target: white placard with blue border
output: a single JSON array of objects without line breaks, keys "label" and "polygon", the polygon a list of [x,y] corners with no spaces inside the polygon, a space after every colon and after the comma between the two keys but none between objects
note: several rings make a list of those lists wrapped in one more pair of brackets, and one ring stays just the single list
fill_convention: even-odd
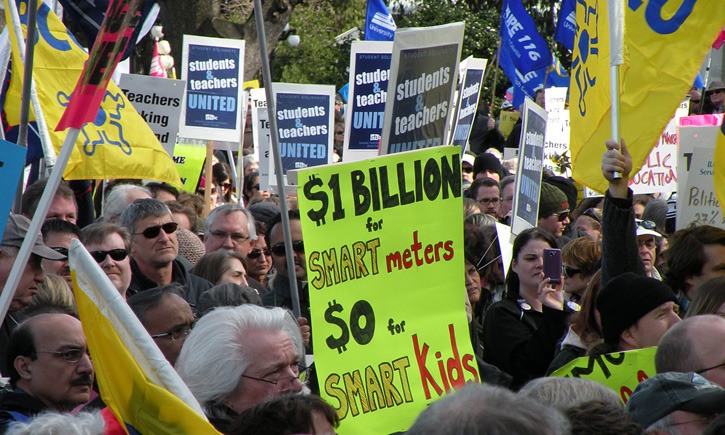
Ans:
[{"label": "white placard with blue border", "polygon": [[[332,163],[332,151],[333,147],[335,87],[331,85],[317,85],[278,83],[273,83],[273,90],[275,101],[275,111],[279,141],[279,147],[286,186],[286,172],[291,169],[298,169]],[[277,185],[273,159],[270,159],[270,188]]]},{"label": "white placard with blue border", "polygon": [[244,65],[244,53],[245,41],[184,35],[182,53],[182,76],[186,81],[186,89],[182,111],[179,135],[186,138],[240,142],[242,123],[242,98]]},{"label": "white placard with blue border", "polygon": [[366,160],[377,156],[380,142],[387,93],[393,42],[361,41],[356,41],[352,43],[350,60],[349,91],[346,117],[343,162]]},{"label": "white placard with blue border", "polygon": [[487,60],[478,58],[469,57],[461,62],[460,69],[461,80],[454,126],[452,130],[453,134],[450,143],[462,147],[462,153],[466,150],[477,110],[487,64]]}]

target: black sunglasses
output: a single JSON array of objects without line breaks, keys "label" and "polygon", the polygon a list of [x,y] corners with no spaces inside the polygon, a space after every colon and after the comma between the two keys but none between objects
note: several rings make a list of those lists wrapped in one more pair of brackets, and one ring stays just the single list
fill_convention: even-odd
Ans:
[{"label": "black sunglasses", "polygon": [[126,250],[127,249],[119,248],[118,249],[106,250],[108,251],[101,250],[89,252],[92,257],[97,263],[101,263],[105,260],[106,256],[110,256],[114,261],[121,261],[125,259],[128,254]]},{"label": "black sunglasses", "polygon": [[554,213],[553,215],[557,216],[557,220],[560,222],[562,222],[569,217],[569,210],[558,213]]},{"label": "black sunglasses", "polygon": [[263,253],[264,255],[265,256],[272,256],[272,251],[268,248],[263,249],[265,250],[261,250],[257,248],[255,248],[248,253],[247,256],[250,259],[255,259],[259,258]]},{"label": "black sunglasses", "polygon": [[574,268],[570,266],[564,266],[564,275],[569,278],[573,277],[576,274],[581,272],[581,270]]},{"label": "black sunglasses", "polygon": [[138,233],[134,233],[135,236],[141,234],[148,239],[152,239],[158,237],[162,228],[165,234],[171,234],[175,232],[178,227],[178,223],[174,222],[169,222],[162,225],[158,225],[146,228],[144,231]]},{"label": "black sunglasses", "polygon": [[51,247],[49,248],[60,254],[66,257],[67,260],[67,258],[69,253],[69,249],[68,248],[60,247]]},{"label": "black sunglasses", "polygon": [[649,230],[654,230],[656,229],[656,225],[653,221],[647,220],[635,220],[635,223],[637,227],[642,227]]},{"label": "black sunglasses", "polygon": [[[284,256],[286,252],[285,245],[284,243],[279,243],[271,247],[271,251],[273,255],[278,256]],[[304,253],[304,245],[302,240],[297,240],[292,242],[292,248],[295,253]]]}]

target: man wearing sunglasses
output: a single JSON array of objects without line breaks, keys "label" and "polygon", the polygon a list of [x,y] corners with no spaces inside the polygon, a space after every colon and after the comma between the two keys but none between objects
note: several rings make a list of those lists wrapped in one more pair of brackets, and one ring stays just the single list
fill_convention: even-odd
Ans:
[{"label": "man wearing sunglasses", "polygon": [[52,274],[57,275],[65,279],[69,286],[72,287],[72,283],[68,261],[68,251],[72,239],[80,239],[81,232],[77,225],[70,222],[59,219],[50,219],[45,221],[41,229],[44,241],[47,246],[64,256],[63,260],[55,260],[43,259],[41,263],[43,270],[46,274]]},{"label": "man wearing sunglasses", "polygon": [[186,288],[185,298],[191,305],[196,305],[199,296],[213,286],[209,281],[189,273],[181,261],[176,258],[178,253],[178,243],[175,232],[178,226],[174,221],[168,206],[156,199],[141,199],[135,201],[121,214],[120,223],[131,232],[131,262],[132,278],[128,291],[129,295],[173,282],[177,282]]},{"label": "man wearing sunglasses", "polygon": [[21,323],[13,333],[8,346],[8,359],[12,364],[8,372],[11,388],[0,393],[0,432],[4,433],[9,423],[13,421],[25,421],[44,411],[69,412],[74,408],[88,401],[92,388],[94,373],[81,323],[78,319],[66,314],[51,313],[36,315]]},{"label": "man wearing sunglasses", "polygon": [[97,222],[83,228],[81,235],[82,242],[93,258],[97,262],[114,286],[125,299],[131,280],[131,269],[129,253],[131,248],[131,236],[127,229],[115,223]]},{"label": "man wearing sunglasses", "polygon": [[[66,257],[44,245],[42,235],[38,234],[36,241],[32,248],[30,258],[21,273],[21,277],[5,318],[0,329],[0,373],[6,374],[8,369],[6,356],[11,332],[24,317],[22,310],[30,304],[38,289],[38,285],[45,281],[45,275],[41,267],[41,259],[61,260]],[[5,230],[2,236],[2,242],[0,248],[0,289],[4,289],[21,246],[29,228],[30,222],[25,216],[10,214]]]},{"label": "man wearing sunglasses", "polygon": [[[292,303],[286,256],[286,247],[284,243],[283,227],[281,214],[279,214],[269,222],[266,235],[266,239],[271,250],[273,266],[276,270],[276,274],[270,281],[268,286],[269,291],[262,296],[264,305],[282,307],[292,309]],[[299,292],[301,313],[309,322],[310,317],[309,310],[309,295],[307,286],[306,263],[299,210],[289,210],[289,219],[292,243],[293,256],[295,268],[294,272],[297,280]]]},{"label": "man wearing sunglasses", "polygon": [[570,240],[566,237],[562,237],[567,225],[570,223],[569,216],[569,207],[568,200],[564,192],[554,185],[542,181],[539,201],[538,228],[547,231],[553,235],[560,249]]}]

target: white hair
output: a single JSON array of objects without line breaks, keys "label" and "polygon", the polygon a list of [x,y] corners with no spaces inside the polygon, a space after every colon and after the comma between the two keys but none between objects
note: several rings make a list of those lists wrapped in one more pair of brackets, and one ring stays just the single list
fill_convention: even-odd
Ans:
[{"label": "white hair", "polygon": [[123,212],[130,204],[128,200],[128,193],[132,191],[138,191],[146,193],[150,199],[152,196],[150,190],[144,187],[131,184],[121,184],[114,187],[105,199],[102,211],[102,219],[107,222],[115,222]]},{"label": "white hair", "polygon": [[251,355],[247,354],[245,338],[251,330],[262,330],[283,331],[288,334],[297,351],[300,361],[304,361],[304,348],[299,328],[291,313],[281,308],[265,308],[249,304],[236,307],[218,307],[202,317],[186,339],[176,363],[175,368],[194,396],[208,414],[213,414],[213,406],[238,388],[243,374],[251,364]]},{"label": "white hair", "polygon": [[87,412],[81,412],[76,415],[68,413],[46,412],[40,414],[32,420],[27,422],[15,422],[10,425],[6,433],[10,435],[53,435],[64,434],[87,435],[104,435],[104,421],[100,411],[91,413]]},{"label": "white hair", "polygon": [[227,216],[233,213],[240,212],[244,214],[247,220],[247,230],[249,234],[250,240],[257,240],[258,237],[256,233],[255,219],[249,210],[238,204],[230,203],[223,204],[211,210],[205,222],[205,232],[207,236],[211,234],[211,229],[217,217]]}]

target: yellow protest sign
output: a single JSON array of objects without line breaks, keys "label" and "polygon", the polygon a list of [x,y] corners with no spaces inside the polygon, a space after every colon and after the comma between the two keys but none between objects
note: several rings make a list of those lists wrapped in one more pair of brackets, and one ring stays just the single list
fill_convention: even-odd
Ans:
[{"label": "yellow protest sign", "polygon": [[515,124],[520,117],[520,113],[516,112],[501,111],[499,117],[499,130],[505,138],[508,138]]},{"label": "yellow protest sign", "polygon": [[583,378],[598,382],[614,390],[626,404],[637,385],[642,381],[656,374],[654,359],[657,347],[651,347],[624,352],[593,356],[587,356],[578,358],[554,372],[551,376]]},{"label": "yellow protest sign", "polygon": [[206,155],[206,145],[184,144],[177,143],[174,149],[174,154],[173,159],[176,165],[176,168],[181,178],[182,186],[182,190],[186,191],[190,193],[195,193],[201,174]]},{"label": "yellow protest sign", "polygon": [[479,382],[476,359],[473,354],[465,314],[465,297],[461,181],[459,147],[446,146],[395,154],[364,161],[315,167],[300,171],[298,194],[304,240],[313,330],[314,350],[321,395],[335,408],[341,420],[340,433],[390,433],[406,430],[427,404],[469,381]]}]

